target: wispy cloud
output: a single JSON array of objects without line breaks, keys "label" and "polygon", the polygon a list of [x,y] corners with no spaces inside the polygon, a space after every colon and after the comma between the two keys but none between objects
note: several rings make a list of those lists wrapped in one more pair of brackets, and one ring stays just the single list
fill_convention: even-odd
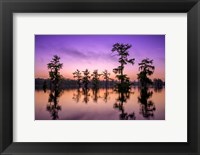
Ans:
[{"label": "wispy cloud", "polygon": [[87,58],[87,55],[83,52],[80,51],[76,49],[69,48],[65,48],[63,47],[62,49],[61,47],[59,51],[67,56],[78,58]]},{"label": "wispy cloud", "polygon": [[86,61],[93,60],[104,60],[115,61],[117,60],[117,56],[115,56],[115,54],[110,52],[106,53],[104,51],[102,52],[98,51],[100,52],[89,51],[85,50],[81,51],[77,49],[73,48],[65,48],[63,47],[58,50],[59,51],[63,54],[66,56],[64,57],[69,57],[76,58],[80,60],[82,59],[83,60],[88,60]]}]

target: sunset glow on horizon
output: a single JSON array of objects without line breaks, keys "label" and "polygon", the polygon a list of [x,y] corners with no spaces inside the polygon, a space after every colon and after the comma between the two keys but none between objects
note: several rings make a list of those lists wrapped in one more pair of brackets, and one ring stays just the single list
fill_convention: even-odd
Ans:
[{"label": "sunset glow on horizon", "polygon": [[131,81],[137,80],[137,75],[139,72],[138,68],[138,64],[141,60],[146,58],[153,59],[153,64],[155,67],[154,75],[150,76],[150,79],[159,78],[165,81],[165,35],[35,35],[35,78],[48,78],[49,76],[48,72],[47,65],[52,59],[53,55],[58,55],[60,58],[60,62],[63,63],[63,67],[60,71],[64,78],[69,79],[74,79],[72,73],[77,70],[83,71],[87,69],[92,73],[96,68],[100,74],[106,69],[111,73],[111,78],[116,79],[114,74],[113,69],[119,66],[118,57],[114,51],[114,53],[111,51],[114,44],[116,43],[131,44],[132,46],[129,50],[129,59],[135,58],[135,65],[128,64],[125,66],[124,73],[127,74]]}]

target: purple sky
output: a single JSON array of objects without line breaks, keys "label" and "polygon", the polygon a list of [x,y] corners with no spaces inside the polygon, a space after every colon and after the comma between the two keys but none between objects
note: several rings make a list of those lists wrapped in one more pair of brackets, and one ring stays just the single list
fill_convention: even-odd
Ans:
[{"label": "purple sky", "polygon": [[149,58],[154,60],[155,71],[151,78],[160,78],[165,81],[165,35],[35,35],[35,78],[47,78],[48,76],[47,63],[51,60],[53,55],[57,55],[61,57],[61,61],[63,64],[63,68],[60,73],[66,78],[73,78],[72,73],[77,69],[82,71],[87,68],[91,72],[96,69],[100,72],[106,69],[111,73],[111,77],[114,78],[115,76],[112,71],[115,67],[119,65],[118,61],[118,57],[113,53],[111,51],[113,44],[118,43],[131,44],[132,46],[129,50],[130,58],[135,58],[135,65],[128,64],[125,68],[125,73],[129,76],[131,80],[136,80],[138,72],[138,64],[141,60],[145,58]]}]

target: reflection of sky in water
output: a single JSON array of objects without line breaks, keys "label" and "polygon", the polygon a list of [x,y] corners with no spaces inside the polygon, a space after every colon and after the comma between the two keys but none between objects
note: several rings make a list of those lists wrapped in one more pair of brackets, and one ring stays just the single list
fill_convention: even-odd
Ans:
[{"label": "reflection of sky in water", "polygon": [[[117,93],[111,89],[108,89],[106,94],[106,89],[100,89],[96,94],[91,89],[88,93],[87,98],[88,102],[85,104],[86,95],[84,95],[82,91],[78,92],[75,88],[70,90],[64,90],[61,95],[58,99],[58,103],[61,107],[61,111],[58,111],[59,119],[62,120],[118,120],[121,113],[120,109],[115,109],[114,106],[118,97],[119,97]],[[140,91],[137,89],[132,89],[131,92],[130,97],[127,102],[123,104],[124,112],[128,114],[134,113],[137,120],[149,119],[160,120],[165,120],[165,88],[158,92],[151,89],[149,90],[153,91],[153,95],[148,100],[152,100],[155,105],[156,109],[157,110],[153,111],[154,117],[144,118],[141,112],[141,103],[138,102],[138,98],[140,95]],[[48,102],[49,94],[49,90],[45,93],[41,90],[39,91],[35,91],[35,120],[47,120],[51,119],[50,113],[46,109]]]}]

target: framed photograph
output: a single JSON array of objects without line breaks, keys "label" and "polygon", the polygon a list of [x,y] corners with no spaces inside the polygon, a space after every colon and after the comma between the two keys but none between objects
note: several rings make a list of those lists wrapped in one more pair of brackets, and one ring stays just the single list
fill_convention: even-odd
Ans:
[{"label": "framed photograph", "polygon": [[199,154],[200,146],[199,142],[200,138],[199,115],[200,110],[198,94],[199,90],[199,44],[199,26],[200,4],[198,0],[190,1],[185,0],[173,1],[167,0],[145,1],[127,0],[95,1],[45,0],[0,0],[0,7],[0,63],[0,106],[0,124],[0,148],[1,154],[98,154]]}]

